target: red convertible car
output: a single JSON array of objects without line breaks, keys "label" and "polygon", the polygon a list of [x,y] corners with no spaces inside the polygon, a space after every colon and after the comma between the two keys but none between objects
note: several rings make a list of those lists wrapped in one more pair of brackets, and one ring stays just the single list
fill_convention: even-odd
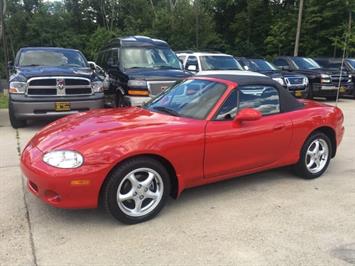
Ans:
[{"label": "red convertible car", "polygon": [[306,179],[316,178],[325,172],[331,159],[335,154],[344,132],[342,111],[336,107],[312,101],[298,100],[277,83],[267,77],[259,76],[218,74],[211,76],[203,76],[191,78],[173,86],[142,107],[133,107],[96,110],[72,115],[53,122],[37,133],[24,149],[21,160],[22,171],[28,182],[28,187],[31,192],[50,205],[62,208],[96,208],[101,202],[111,215],[122,222],[130,224],[145,221],[157,215],[166,202],[169,195],[176,197],[185,189],[278,167],[293,165],[297,174]]}]

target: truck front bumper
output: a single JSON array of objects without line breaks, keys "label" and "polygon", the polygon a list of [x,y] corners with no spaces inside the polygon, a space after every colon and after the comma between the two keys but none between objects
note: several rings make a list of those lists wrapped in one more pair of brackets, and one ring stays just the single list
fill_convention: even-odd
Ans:
[{"label": "truck front bumper", "polygon": [[[47,118],[51,118],[60,117],[71,114],[88,111],[92,109],[104,108],[104,93],[96,93],[90,96],[80,97],[70,97],[66,96],[64,97],[54,96],[49,98],[39,97],[31,97],[24,95],[15,94],[11,94],[9,99],[14,115],[18,119],[26,119]],[[57,111],[55,107],[57,103],[65,103],[70,106],[70,110],[62,111]]]},{"label": "truck front bumper", "polygon": [[[337,95],[338,91],[338,84],[331,84],[327,85],[321,84],[313,84],[312,88],[312,92],[313,96],[318,97],[316,96],[323,97],[334,97]],[[340,87],[339,92],[339,96],[340,96],[344,95],[347,90],[351,89],[352,85],[353,87],[352,83],[349,83],[345,84],[341,84]]]},{"label": "truck front bumper", "polygon": [[151,100],[151,97],[147,96],[146,97],[130,96],[125,95],[124,98],[124,102],[128,104],[126,105],[133,106],[141,106],[150,100]]}]

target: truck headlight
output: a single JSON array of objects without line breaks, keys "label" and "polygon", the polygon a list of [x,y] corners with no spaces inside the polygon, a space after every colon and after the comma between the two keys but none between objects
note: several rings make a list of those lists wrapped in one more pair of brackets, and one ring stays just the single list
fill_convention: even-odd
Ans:
[{"label": "truck headlight", "polygon": [[47,164],[54,167],[67,169],[76,168],[80,167],[83,163],[84,160],[82,155],[80,153],[73,151],[68,151],[65,150],[61,151],[54,151],[46,153],[43,157],[43,161]]},{"label": "truck headlight", "polygon": [[24,82],[12,81],[14,82],[10,82],[9,87],[9,93],[16,93],[20,94],[21,92],[21,94],[25,93],[25,92],[27,88],[27,84],[28,83]]},{"label": "truck headlight", "polygon": [[282,78],[273,78],[273,80],[277,82],[283,86],[285,85],[284,79]]},{"label": "truck headlight", "polygon": [[349,74],[348,77],[348,82],[352,82],[352,74]]},{"label": "truck headlight", "polygon": [[326,74],[321,74],[321,83],[330,83],[331,81],[331,76]]},{"label": "truck headlight", "polygon": [[308,85],[309,83],[309,81],[307,77],[304,77],[303,79],[303,83],[304,85]]},{"label": "truck headlight", "polygon": [[92,83],[92,89],[94,93],[101,92],[103,92],[104,88],[104,86],[102,85],[104,85],[102,81],[95,81],[93,82]]},{"label": "truck headlight", "polygon": [[147,81],[143,80],[129,80],[127,84],[128,87],[135,88],[145,88],[149,87],[147,85]]}]

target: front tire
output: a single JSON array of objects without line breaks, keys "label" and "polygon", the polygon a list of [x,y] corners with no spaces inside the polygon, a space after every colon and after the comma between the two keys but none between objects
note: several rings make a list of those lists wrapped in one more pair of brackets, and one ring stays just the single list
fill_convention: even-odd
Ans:
[{"label": "front tire", "polygon": [[170,193],[170,180],[168,172],[164,166],[160,162],[149,157],[141,157],[125,161],[110,174],[103,190],[103,202],[106,210],[115,218],[119,221],[126,224],[134,224],[146,221],[156,216],[164,206]]},{"label": "front tire", "polygon": [[9,118],[11,126],[15,129],[21,128],[26,126],[26,120],[20,120],[15,117],[15,112],[13,106],[13,105],[10,100],[9,103]]},{"label": "front tire", "polygon": [[327,170],[331,157],[332,151],[332,147],[331,142],[328,136],[321,132],[316,132],[309,137],[305,142],[302,148],[299,161],[294,167],[296,174],[306,179],[312,179],[316,178],[320,176]]}]

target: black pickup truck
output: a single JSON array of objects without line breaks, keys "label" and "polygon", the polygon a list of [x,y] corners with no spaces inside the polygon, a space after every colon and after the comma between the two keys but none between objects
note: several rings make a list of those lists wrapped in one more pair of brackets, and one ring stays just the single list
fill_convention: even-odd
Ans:
[{"label": "black pickup truck", "polygon": [[245,70],[248,70],[261,73],[268,76],[282,85],[286,89],[290,91],[290,93],[297,97],[308,98],[309,89],[308,85],[309,85],[308,79],[305,75],[283,71],[278,69],[271,63],[264,59],[251,59],[243,57],[237,57],[238,62],[240,63]]},{"label": "black pickup truck", "polygon": [[[325,97],[330,100],[335,100],[337,96],[339,88],[339,96],[343,95],[349,87],[353,86],[348,74],[346,71],[341,72],[338,70],[328,70],[321,67],[316,61],[311,58],[304,57],[282,56],[281,57],[277,57],[272,61],[276,66],[282,70],[302,74],[308,77],[310,88],[308,98],[312,99],[314,97]],[[340,88],[339,85],[339,79],[340,81]]]},{"label": "black pickup truck", "polygon": [[[355,59],[349,58],[345,58],[344,61],[343,65],[343,69],[347,71],[348,77],[350,81],[351,78],[353,85],[354,86],[348,86],[345,95],[351,96],[355,98],[355,86],[354,88],[355,80]],[[315,61],[321,66],[325,69],[328,69],[333,71],[335,70],[339,70],[341,69],[342,59],[340,58],[327,58],[323,57],[321,58],[316,58]]]},{"label": "black pickup truck", "polygon": [[108,86],[105,86],[105,94],[113,96],[112,105],[117,107],[122,106],[140,106],[178,81],[187,78],[193,74],[184,70],[181,63],[176,55],[165,41],[144,36],[129,36],[114,39],[105,45],[101,50],[98,55],[96,63],[108,74]]},{"label": "black pickup truck", "polygon": [[11,75],[9,81],[9,114],[11,125],[15,128],[26,126],[26,121],[39,118],[58,117],[79,112],[87,111],[91,109],[104,107],[103,81],[90,66],[84,56],[80,51],[72,49],[41,47],[34,48],[23,48],[19,50],[14,61],[9,63],[8,67]]}]

